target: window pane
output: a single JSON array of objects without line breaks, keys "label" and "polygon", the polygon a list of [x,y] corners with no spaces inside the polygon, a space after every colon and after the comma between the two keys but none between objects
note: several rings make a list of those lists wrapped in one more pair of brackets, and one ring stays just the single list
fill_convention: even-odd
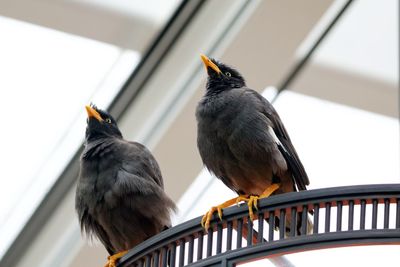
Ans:
[{"label": "window pane", "polygon": [[[157,34],[179,3],[179,0],[162,1],[163,11],[152,12],[139,1],[115,1],[111,4],[100,0],[84,2],[78,1],[74,3],[48,3],[48,10],[43,10],[43,15],[49,15],[49,20],[44,23],[46,17],[39,22],[43,25],[48,25],[54,22],[54,29],[61,25],[53,21],[51,10],[60,7],[78,7],[79,11],[92,9],[91,19],[98,9],[104,10],[98,14],[112,14],[113,20],[120,16],[121,21],[108,30],[107,39],[111,42],[106,43],[68,33],[5,17],[0,17],[0,33],[2,37],[0,53],[0,72],[3,76],[0,80],[0,110],[4,118],[0,134],[0,160],[2,164],[0,195],[0,257],[1,257],[68,163],[83,141],[86,124],[86,116],[84,106],[92,102],[103,108],[107,108],[138,63],[142,52],[148,47],[144,40],[137,51],[125,49],[135,45],[129,45],[129,37],[124,42],[128,45],[123,47],[118,46],[118,39],[126,31],[137,28],[128,26],[136,21],[145,21],[145,25],[151,26],[151,31],[147,31],[145,40],[153,40],[153,34]],[[73,18],[69,17],[70,21],[63,21],[65,28],[71,33],[74,26]],[[102,29],[88,29],[93,36],[102,36]],[[25,20],[24,14],[10,10],[10,14]],[[35,21],[35,15],[25,19]],[[151,0],[154,5],[159,0]],[[84,35],[82,31],[75,34]],[[114,35],[116,42],[111,40]]]}]

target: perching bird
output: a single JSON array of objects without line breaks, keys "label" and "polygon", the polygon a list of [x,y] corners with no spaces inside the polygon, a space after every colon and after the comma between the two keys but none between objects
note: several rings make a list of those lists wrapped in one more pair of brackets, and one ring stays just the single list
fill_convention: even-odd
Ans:
[{"label": "perching bird", "polygon": [[79,178],[76,193],[76,201],[75,205],[82,231],[88,235],[97,237],[102,243],[110,254],[108,266],[115,266],[117,260],[125,254],[128,250],[154,235],[171,226],[170,214],[175,210],[175,205],[163,190],[163,181],[159,167],[155,159],[147,148],[139,143],[124,140],[115,120],[106,112],[93,106],[86,106],[88,116],[84,151],[81,156]]},{"label": "perching bird", "polygon": [[245,81],[238,71],[219,62],[201,55],[202,60],[206,68],[208,75],[205,94],[197,106],[196,115],[198,128],[197,144],[203,162],[207,169],[223,182],[227,187],[236,192],[239,196],[210,209],[203,217],[202,224],[207,230],[214,211],[218,212],[220,219],[222,215],[221,209],[243,200],[247,201],[249,208],[249,217],[253,218],[253,206],[257,208],[257,202],[259,198],[267,197],[271,195],[300,190],[305,190],[310,181],[279,116],[271,104],[257,92],[246,87]]}]

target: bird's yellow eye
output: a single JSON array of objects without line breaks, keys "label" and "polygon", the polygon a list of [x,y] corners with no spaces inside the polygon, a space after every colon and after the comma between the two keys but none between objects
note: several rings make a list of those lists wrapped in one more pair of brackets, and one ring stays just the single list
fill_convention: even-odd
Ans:
[{"label": "bird's yellow eye", "polygon": [[110,118],[106,118],[105,120],[107,123],[111,123],[112,122]]},{"label": "bird's yellow eye", "polygon": [[229,77],[231,77],[231,73],[230,72],[226,72],[225,75]]}]

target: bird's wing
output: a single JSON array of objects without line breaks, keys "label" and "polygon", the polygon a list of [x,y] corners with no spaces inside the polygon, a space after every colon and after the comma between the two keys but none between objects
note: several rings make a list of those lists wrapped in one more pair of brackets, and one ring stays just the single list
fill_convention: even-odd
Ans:
[{"label": "bird's wing", "polygon": [[115,182],[112,190],[116,197],[123,200],[123,204],[128,208],[134,210],[142,210],[151,216],[160,216],[160,221],[165,222],[168,227],[167,221],[169,221],[169,215],[171,211],[175,210],[175,205],[166,194],[163,188],[163,181],[160,169],[155,159],[147,148],[139,143],[129,141],[128,146],[125,142],[120,144],[119,152],[122,154],[122,163],[117,173]]},{"label": "bird's wing", "polygon": [[166,194],[163,189],[148,177],[145,173],[141,173],[141,175],[135,174],[123,168],[118,171],[116,180],[112,188],[113,200],[117,201],[115,204],[128,210],[131,212],[125,212],[121,215],[125,217],[132,213],[133,217],[142,217],[142,220],[158,221],[163,226],[170,226],[170,212],[175,211],[175,205],[172,201]]},{"label": "bird's wing", "polygon": [[[120,250],[132,247],[161,231],[166,226],[171,226],[170,215],[175,207],[174,203],[168,197],[160,185],[156,182],[158,178],[154,178],[154,172],[148,165],[146,157],[136,151],[132,154],[122,153],[124,160],[118,167],[113,169],[113,175],[114,179],[109,190],[104,195],[105,208],[100,215],[101,224],[110,236],[112,244]],[[110,179],[109,173],[104,173],[100,180]],[[118,151],[123,152],[123,150]]]},{"label": "bird's wing", "polygon": [[164,188],[163,180],[159,165],[158,164],[156,160],[150,151],[143,145],[137,142],[129,142],[131,141],[127,142],[131,145],[131,149],[133,149],[139,156],[143,162],[143,166],[145,170],[153,180],[156,184],[162,188]]},{"label": "bird's wing", "polygon": [[309,180],[306,172],[298,156],[296,151],[284,126],[278,114],[272,105],[262,96],[255,91],[249,89],[248,92],[254,97],[258,99],[259,106],[258,107],[266,117],[271,121],[272,127],[273,132],[270,131],[277,139],[278,148],[284,157],[292,174],[298,190],[306,190],[306,185],[309,185]]}]

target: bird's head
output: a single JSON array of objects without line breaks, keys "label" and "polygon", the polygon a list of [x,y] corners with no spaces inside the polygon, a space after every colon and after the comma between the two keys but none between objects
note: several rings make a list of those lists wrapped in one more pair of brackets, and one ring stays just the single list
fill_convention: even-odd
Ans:
[{"label": "bird's head", "polygon": [[86,142],[97,139],[107,137],[117,137],[122,138],[122,135],[117,125],[115,119],[111,115],[104,111],[99,109],[94,105],[86,105],[86,110],[88,115],[86,131]]},{"label": "bird's head", "polygon": [[224,64],[206,56],[201,54],[201,58],[205,66],[208,75],[207,86],[207,90],[216,91],[222,91],[231,89],[244,87],[246,85],[244,79],[238,71]]}]

